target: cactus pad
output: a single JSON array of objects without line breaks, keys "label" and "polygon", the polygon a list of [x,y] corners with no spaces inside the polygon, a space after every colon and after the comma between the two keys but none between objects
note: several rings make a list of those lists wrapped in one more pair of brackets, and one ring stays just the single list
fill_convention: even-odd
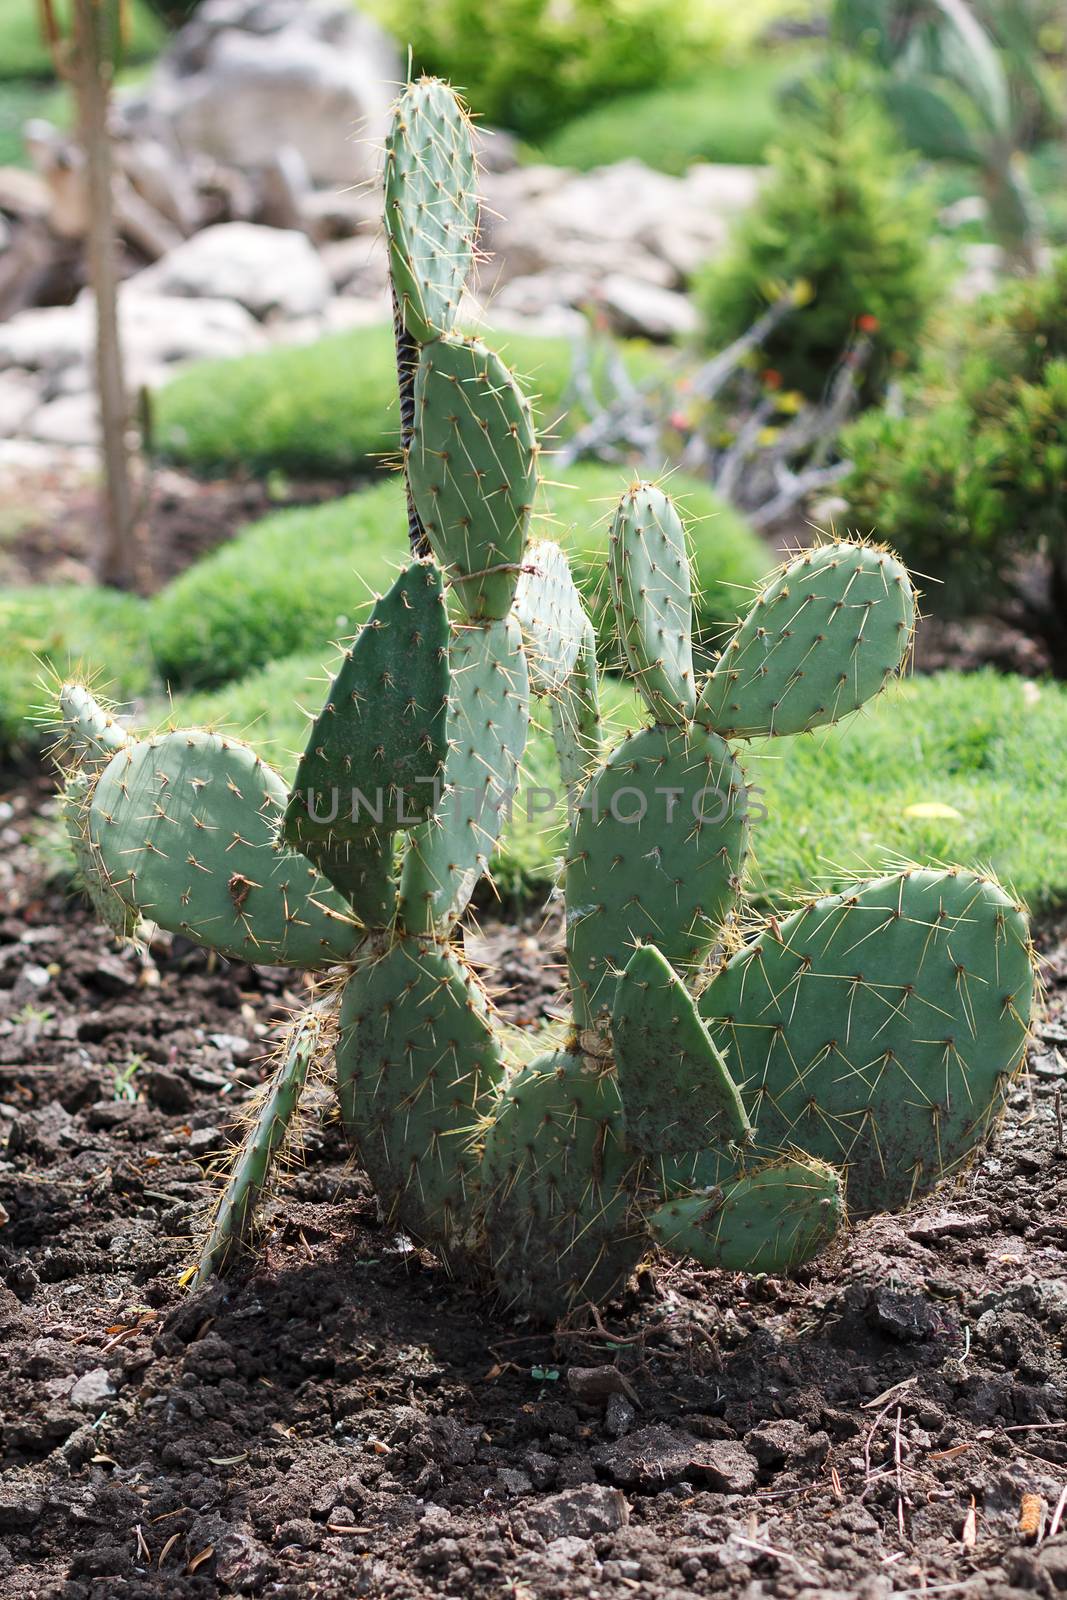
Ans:
[{"label": "cactus pad", "polygon": [[565,556],[556,543],[545,541],[533,547],[526,556],[515,594],[514,608],[521,626],[528,665],[531,694],[539,695],[557,693],[563,689],[576,664],[588,623]]},{"label": "cactus pad", "polygon": [[414,430],[406,456],[407,473],[419,516],[436,555],[448,567],[465,613],[473,619],[501,619],[510,608],[518,579],[537,478],[537,452],[529,405],[508,369],[496,354],[477,340],[439,339],[421,350],[416,378]]},{"label": "cactus pad", "polygon": [[726,737],[791,734],[834,723],[863,705],[900,671],[909,647],[916,614],[916,595],[906,571],[889,552],[865,544],[833,543],[811,548],[781,570],[761,590],[720,657],[701,694],[696,717]]},{"label": "cactus pad", "polygon": [[54,757],[61,767],[75,765],[84,773],[100,771],[106,766],[115,752],[130,742],[130,735],[83,683],[67,682],[60,687],[56,700],[57,721]]},{"label": "cactus pad", "polygon": [[337,1057],[338,1085],[345,1124],[388,1215],[424,1243],[445,1252],[462,1249],[462,1234],[470,1226],[471,1178],[478,1165],[478,1152],[472,1148],[472,1134],[501,1076],[502,1066],[488,1003],[478,982],[457,953],[433,942],[406,938],[355,969],[343,992]]},{"label": "cactus pad", "polygon": [[309,1067],[321,1048],[324,1020],[320,1004],[309,1008],[297,1021],[278,1054],[277,1065],[265,1093],[256,1106],[239,1147],[226,1186],[221,1195],[195,1272],[195,1286],[202,1286],[212,1275],[223,1271],[232,1254],[247,1243],[256,1206],[266,1184],[271,1165],[288,1140]]},{"label": "cactus pad", "polygon": [[844,1220],[845,1212],[840,1175],[823,1162],[784,1158],[732,1177],[710,1194],[685,1196],[666,1202],[647,1215],[651,1235],[667,1249],[690,1256],[706,1266],[755,1273],[784,1273],[802,1264],[829,1242]]},{"label": "cactus pad", "polygon": [[132,743],[118,751],[96,782],[88,815],[88,841],[106,882],[130,909],[168,929],[237,959],[318,968],[349,956],[360,933],[342,901],[299,853],[276,848],[277,825],[287,797],[284,782],[245,744],[197,729]]},{"label": "cactus pad", "polygon": [[538,1059],[509,1079],[486,1135],[482,1171],[488,1243],[495,1280],[508,1302],[549,1321],[579,1302],[608,1298],[622,1286],[648,1243],[633,1201],[638,1163],[624,1147],[618,1086],[613,1072],[585,1057],[561,1051]]},{"label": "cactus pad", "polygon": [[409,932],[427,932],[447,926],[462,912],[496,848],[517,783],[519,765],[525,746],[529,722],[527,672],[518,623],[512,616],[484,627],[459,627],[450,645],[451,697],[447,728],[448,752],[444,774],[445,790],[432,818],[412,831],[401,880],[400,920]]},{"label": "cactus pad", "polygon": [[704,729],[647,728],[621,742],[605,763],[591,772],[579,797],[567,866],[567,936],[572,995],[577,1020],[584,1026],[614,1000],[614,981],[639,943],[654,942],[674,968],[687,977],[705,959],[736,899],[747,846],[747,792],[742,771],[721,739]]},{"label": "cactus pad", "polygon": [[569,804],[577,787],[601,755],[601,726],[596,655],[596,636],[591,622],[586,619],[580,648],[572,670],[565,684],[549,701],[553,741],[561,777],[567,789]]},{"label": "cactus pad", "polygon": [[684,724],[692,720],[696,703],[692,649],[692,604],[690,569],[684,529],[672,501],[655,485],[636,482],[619,501],[610,538],[610,574],[615,617],[627,660],[637,686],[658,723]]},{"label": "cactus pad", "polygon": [[612,1017],[612,1043],[625,1117],[626,1143],[647,1155],[677,1154],[746,1139],[751,1131],[741,1097],[687,990],[654,945],[640,946],[618,981]]},{"label": "cactus pad", "polygon": [[453,329],[473,256],[479,205],[475,186],[476,172],[469,120],[452,89],[438,80],[426,78],[408,85],[398,100],[386,146],[385,173],[385,217],[392,280],[407,332],[421,344]]},{"label": "cactus pad", "polygon": [[358,915],[370,926],[387,922],[392,910],[393,836],[395,829],[412,827],[431,813],[438,793],[445,754],[448,693],[448,623],[440,568],[432,561],[418,561],[400,574],[388,594],[379,599],[333,682],[325,706],[315,721],[290,794],[283,825],[283,836],[349,896]]},{"label": "cactus pad", "polygon": [[909,869],[809,903],[779,924],[769,927],[727,963],[703,992],[699,1005],[742,1093],[762,1151],[792,1147],[846,1169],[848,1208],[860,1215],[904,1205],[962,1162],[992,1124],[1025,1048],[1033,991],[1032,955],[1025,916],[997,884],[968,871]]}]

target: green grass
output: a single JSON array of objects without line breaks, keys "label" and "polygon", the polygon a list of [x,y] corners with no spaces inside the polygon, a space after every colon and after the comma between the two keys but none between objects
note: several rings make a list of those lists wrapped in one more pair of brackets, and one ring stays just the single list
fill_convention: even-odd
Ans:
[{"label": "green grass", "polygon": [[71,586],[51,588],[29,588],[0,593],[0,759],[36,742],[35,727],[25,721],[43,701],[40,681],[48,666],[62,674],[79,665],[89,671],[117,700],[131,700],[148,691],[154,681],[144,635],[144,602],[111,590]]},{"label": "green grass", "polygon": [[[280,512],[249,528],[184,574],[150,604],[149,636],[163,680],[175,688],[205,687],[243,678],[253,669],[353,632],[371,604],[374,592],[386,588],[408,555],[402,485],[397,478],[362,492],[315,508]],[[677,479],[674,486],[694,520],[692,530],[697,584],[702,593],[697,620],[705,633],[719,631],[742,607],[746,591],[759,580],[768,563],[764,547],[738,515],[719,504],[709,490],[694,480]],[[539,536],[555,537],[575,558],[575,572],[598,616],[604,616],[605,517],[627,479],[619,469],[581,463],[567,474],[568,487],[548,486],[544,491],[547,513],[537,519]]]},{"label": "green grass", "polygon": [[629,158],[638,158],[664,173],[679,174],[694,162],[760,163],[780,127],[778,89],[803,66],[804,51],[772,52],[741,61],[716,65],[692,82],[619,97],[576,118],[550,137],[538,153],[540,160],[584,170]]},{"label": "green grass", "polygon": [[[778,899],[817,878],[839,888],[846,872],[876,867],[889,851],[917,860],[988,864],[1037,911],[1067,901],[1067,831],[1062,820],[1067,789],[1067,686],[1051,683],[1038,686],[987,670],[967,675],[950,673],[913,679],[899,685],[847,727],[754,747],[746,761],[750,778],[763,788],[768,817],[754,829],[759,867],[753,878],[758,899]],[[932,804],[951,807],[959,816],[938,819],[907,814],[912,807]]]},{"label": "green grass", "polygon": [[[28,78],[51,79],[55,76],[52,55],[42,37],[38,6],[31,0],[0,0],[0,80]],[[130,0],[127,10],[127,30],[120,58],[121,65],[149,59],[160,49],[165,33],[163,25],[145,0]],[[59,0],[56,9],[60,26],[66,36],[69,28],[70,12],[69,4]]]},{"label": "green grass", "polygon": [[[762,742],[739,752],[768,812],[754,829],[756,862],[750,874],[750,895],[763,910],[815,885],[840,888],[850,871],[877,871],[891,853],[922,861],[989,865],[1038,912],[1067,902],[1067,830],[1063,826],[1063,796],[1067,789],[1067,686],[1033,684],[987,671],[915,679],[895,688],[852,724],[804,738]],[[254,677],[216,693],[179,696],[173,714],[180,724],[207,722],[243,734],[287,776],[292,774],[306,723],[295,703],[316,707],[324,681],[317,652],[272,664]],[[547,889],[562,843],[562,817],[527,819],[522,792],[494,874],[502,891]],[[525,785],[557,786],[552,750],[541,717],[523,763]],[[618,730],[640,720],[633,693],[622,682],[607,679],[603,692],[604,711]],[[951,807],[958,816],[937,818],[908,815],[910,807],[933,804]]]},{"label": "green grass", "polygon": [[[159,455],[201,473],[280,471],[296,477],[344,477],[368,470],[399,446],[395,359],[392,328],[383,324],[330,336],[310,345],[278,348],[240,358],[196,364],[167,384],[154,398],[153,445]],[[573,351],[569,339],[486,334],[487,340],[515,367],[545,424],[556,424],[566,409]],[[624,351],[631,372],[639,378],[658,369],[661,359],[649,348],[633,343]]]}]

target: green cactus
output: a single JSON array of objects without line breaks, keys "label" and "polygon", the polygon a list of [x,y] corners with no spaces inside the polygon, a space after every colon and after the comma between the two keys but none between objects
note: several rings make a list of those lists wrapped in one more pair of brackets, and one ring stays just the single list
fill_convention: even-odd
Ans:
[{"label": "green cactus", "polygon": [[356,966],[343,991],[337,1058],[338,1083],[343,1117],[388,1216],[455,1265],[470,1245],[478,1151],[472,1147],[472,1128],[485,1111],[503,1070],[488,998],[458,951],[431,939],[401,938]]},{"label": "green cactus", "polygon": [[85,839],[98,883],[140,916],[234,958],[317,969],[350,956],[360,932],[345,902],[299,853],[278,848],[277,829],[288,795],[282,780],[243,742],[198,730],[184,730],[123,744],[94,782],[86,810]]},{"label": "green cactus", "polygon": [[791,1146],[846,1170],[849,1211],[855,1216],[902,1206],[965,1160],[1002,1106],[1005,1087],[1022,1061],[1030,1013],[1033,960],[1025,916],[997,884],[970,871],[908,869],[809,903],[761,933],[726,963],[700,996],[700,1009],[731,1066],[765,1151]]},{"label": "green cactus", "polygon": [[719,1189],[673,1198],[650,1211],[646,1222],[655,1241],[675,1253],[689,1255],[705,1266],[741,1271],[781,1273],[806,1261],[830,1241],[845,1220],[844,1185],[840,1172],[826,1163],[783,1157],[750,1170],[734,1173]]},{"label": "green cactus", "polygon": [[[624,493],[612,526],[608,562],[621,642],[651,721],[604,754],[598,708],[596,640],[557,546],[526,548],[539,458],[526,400],[495,354],[454,330],[475,236],[474,162],[466,113],[444,85],[424,79],[401,94],[387,149],[386,201],[413,559],[346,655],[310,735],[292,792],[241,742],[191,730],[133,740],[77,685],[59,697],[66,803],[90,892],[120,933],[147,917],[227,956],[329,970],[293,1033],[240,1151],[195,1272],[200,1282],[234,1257],[291,1123],[310,1062],[333,1048],[343,1120],[388,1217],[464,1275],[481,1276],[520,1310],[543,1319],[616,1292],[653,1243],[724,1270],[788,1271],[828,1242],[846,1215],[903,1203],[964,1161],[991,1122],[1025,1044],[1032,992],[1032,957],[1024,915],[992,881],[958,869],[906,869],[774,918],[738,953],[737,914],[749,843],[750,793],[729,739],[804,732],[853,713],[901,669],[914,625],[915,590],[894,556],[861,542],[821,545],[794,558],[764,587],[704,681],[694,680],[690,572],[680,514],[659,486],[636,482]],[[525,747],[532,694],[547,697],[571,822],[564,883],[573,1022],[558,1051],[524,1062],[465,960],[460,920],[500,838]]]},{"label": "green cactus", "polygon": [[407,334],[422,344],[454,330],[463,289],[472,264],[479,205],[475,186],[476,166],[467,115],[451,88],[437,80],[424,78],[407,86],[397,102],[386,144],[385,177],[385,218],[392,282]]},{"label": "green cactus", "polygon": [[266,1090],[258,1099],[233,1162],[226,1189],[222,1192],[191,1281],[200,1286],[225,1269],[237,1251],[249,1242],[255,1209],[267,1185],[272,1165],[290,1142],[296,1109],[311,1066],[326,1048],[336,1007],[328,999],[315,1002],[295,1020],[277,1056],[277,1066]]},{"label": "green cactus", "polygon": [[435,554],[450,572],[461,605],[472,620],[503,618],[511,607],[521,566],[537,480],[537,448],[529,404],[503,360],[479,341],[444,337],[422,348],[415,377],[413,430],[404,458],[417,513]]}]

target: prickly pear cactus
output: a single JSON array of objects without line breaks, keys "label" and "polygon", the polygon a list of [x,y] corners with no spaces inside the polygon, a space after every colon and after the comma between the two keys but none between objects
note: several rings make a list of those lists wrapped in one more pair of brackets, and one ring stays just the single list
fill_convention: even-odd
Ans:
[{"label": "prickly pear cactus", "polygon": [[[858,711],[902,669],[915,620],[915,592],[891,553],[860,541],[819,545],[790,561],[762,588],[704,681],[695,677],[690,569],[681,514],[659,485],[635,482],[620,496],[607,561],[624,661],[648,712],[648,724],[605,751],[599,715],[596,640],[558,546],[527,546],[539,455],[526,398],[494,352],[456,327],[476,240],[475,164],[466,112],[446,84],[424,78],[400,95],[386,152],[386,226],[393,285],[411,560],[344,656],[289,790],[246,744],[197,729],[133,738],[79,685],[64,686],[57,707],[65,812],[87,888],[105,920],[126,937],[150,921],[229,957],[299,966],[319,975],[312,1005],[289,1029],[267,1090],[256,1105],[195,1269],[197,1283],[226,1266],[249,1237],[256,1203],[285,1147],[307,1074],[332,1057],[345,1124],[388,1220],[439,1254],[448,1269],[491,1282],[507,1303],[540,1320],[616,1293],[652,1244],[724,1270],[785,1272],[824,1246],[852,1213],[903,1204],[963,1163],[991,1125],[1026,1044],[1034,966],[1024,913],[991,879],[960,869],[907,869],[801,905],[738,947],[737,916],[749,845],[749,789],[732,741],[807,732]],[[464,951],[460,920],[497,847],[526,746],[531,694],[547,698],[571,827],[563,883],[573,1021],[562,1048],[520,1064]]]}]

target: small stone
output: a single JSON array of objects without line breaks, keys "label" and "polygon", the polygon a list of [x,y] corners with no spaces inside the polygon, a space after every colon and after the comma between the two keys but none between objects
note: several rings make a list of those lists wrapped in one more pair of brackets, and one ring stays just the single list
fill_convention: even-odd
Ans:
[{"label": "small stone", "polygon": [[243,1037],[235,1034],[219,1032],[208,1035],[208,1043],[214,1048],[234,1059],[243,1059],[249,1054],[253,1047],[250,1041]]},{"label": "small stone", "polygon": [[186,1146],[189,1154],[195,1158],[202,1157],[222,1148],[226,1144],[225,1136],[221,1130],[216,1127],[212,1126],[195,1130],[190,1133]]},{"label": "small stone", "polygon": [[502,1489],[510,1495],[520,1495],[530,1493],[533,1487],[530,1477],[524,1472],[514,1469],[500,1469],[497,1473],[497,1481]]},{"label": "small stone", "polygon": [[12,992],[12,1000],[15,1006],[25,1005],[41,995],[51,984],[51,975],[45,967],[32,963],[28,963],[23,966],[16,979]]},{"label": "small stone", "polygon": [[614,1393],[609,1397],[605,1413],[605,1430],[614,1438],[619,1438],[631,1431],[636,1415],[634,1407],[622,1394]]},{"label": "small stone", "polygon": [[931,1338],[939,1329],[939,1319],[936,1309],[920,1293],[895,1291],[882,1286],[872,1293],[867,1306],[866,1318],[871,1327],[900,1342],[921,1342]]},{"label": "small stone", "polygon": [[633,1395],[632,1388],[618,1368],[608,1365],[591,1368],[569,1367],[566,1372],[566,1385],[578,1400],[584,1403],[599,1403],[613,1395],[620,1394]]},{"label": "small stone", "polygon": [[89,1411],[99,1411],[115,1396],[116,1392],[107,1368],[99,1367],[90,1370],[76,1381],[70,1393],[70,1403],[78,1408]]},{"label": "small stone", "polygon": [[564,1492],[524,1509],[526,1520],[531,1529],[549,1541],[564,1537],[588,1538],[596,1534],[615,1532],[629,1523],[629,1506],[622,1491],[598,1485],[584,1485]]},{"label": "small stone", "polygon": [[920,1216],[907,1227],[907,1236],[914,1241],[925,1243],[945,1237],[973,1237],[988,1229],[991,1221],[987,1213],[966,1213],[943,1211],[930,1216]]},{"label": "small stone", "polygon": [[190,1110],[194,1102],[189,1086],[178,1074],[163,1068],[155,1068],[147,1076],[145,1083],[146,1092],[149,1100],[166,1113],[180,1114]]}]

